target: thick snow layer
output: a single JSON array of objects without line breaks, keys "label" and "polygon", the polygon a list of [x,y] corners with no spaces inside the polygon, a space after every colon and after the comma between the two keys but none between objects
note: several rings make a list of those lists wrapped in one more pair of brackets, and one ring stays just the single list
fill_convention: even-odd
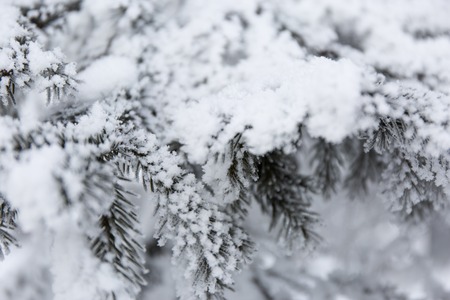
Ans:
[{"label": "thick snow layer", "polygon": [[32,152],[24,158],[15,166],[8,178],[5,179],[4,188],[6,195],[11,201],[12,205],[18,209],[21,213],[20,224],[25,232],[33,232],[42,230],[42,226],[55,227],[59,226],[59,221],[63,204],[60,200],[59,188],[56,183],[52,171],[63,162],[64,154],[61,148],[57,147],[47,147]]},{"label": "thick snow layer", "polygon": [[9,43],[11,39],[18,35],[22,35],[24,33],[24,29],[16,22],[17,18],[19,15],[19,10],[8,5],[0,1],[0,28],[3,28],[0,32],[0,48],[4,47],[5,45]]},{"label": "thick snow layer", "polygon": [[298,125],[304,122],[312,136],[325,138],[332,142],[340,142],[343,138],[371,125],[370,120],[365,122],[360,112],[364,104],[364,98],[360,97],[362,85],[360,80],[362,72],[360,68],[348,60],[333,61],[325,58],[317,58],[310,61],[272,61],[271,57],[266,59],[255,62],[244,62],[238,68],[241,72],[241,81],[232,83],[217,94],[205,96],[198,101],[178,106],[173,118],[173,125],[185,145],[184,149],[193,161],[200,162],[204,161],[208,147],[212,145],[212,150],[220,151],[230,139],[240,132],[244,132],[246,143],[254,154],[262,154],[275,148],[285,146],[287,141],[294,141],[298,136]]},{"label": "thick snow layer", "polygon": [[81,98],[90,99],[99,99],[109,95],[113,90],[123,88],[130,88],[138,79],[137,67],[135,62],[127,57],[113,56],[107,56],[97,60],[85,70],[79,73],[79,78],[82,82],[79,89]]}]

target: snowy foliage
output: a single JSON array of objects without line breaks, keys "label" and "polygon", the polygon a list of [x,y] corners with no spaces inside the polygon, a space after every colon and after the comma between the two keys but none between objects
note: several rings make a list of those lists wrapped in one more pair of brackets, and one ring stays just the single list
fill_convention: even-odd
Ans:
[{"label": "snowy foliage", "polygon": [[[450,288],[444,281],[445,268],[433,268],[435,262],[450,259],[439,251],[437,233],[450,226],[448,214],[450,181],[450,2],[443,0],[350,0],[245,0],[213,1],[195,0],[0,0],[0,259],[0,300],[99,300],[170,299],[215,299],[252,297],[245,284],[257,291],[256,299],[411,299],[414,295],[406,293],[399,269],[423,274],[419,297],[439,300],[448,298]],[[168,252],[171,248],[172,276],[167,276],[167,266],[161,266]],[[398,269],[388,260],[379,257],[385,252],[399,259]],[[177,288],[162,293],[174,277]],[[315,249],[317,258],[304,255]],[[237,295],[227,292],[237,287]]]}]

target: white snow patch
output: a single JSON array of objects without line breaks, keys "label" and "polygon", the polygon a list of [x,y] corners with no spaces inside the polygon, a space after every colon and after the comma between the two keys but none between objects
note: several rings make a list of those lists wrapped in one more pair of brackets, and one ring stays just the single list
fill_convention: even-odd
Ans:
[{"label": "white snow patch", "polygon": [[23,154],[25,158],[18,162],[11,171],[10,176],[6,180],[4,188],[8,199],[11,203],[13,207],[17,208],[20,212],[19,222],[22,229],[26,232],[32,232],[40,229],[43,222],[50,227],[55,224],[61,215],[62,203],[60,196],[59,187],[56,182],[52,172],[55,168],[55,166],[61,164],[64,157],[64,153],[62,149],[57,146],[52,146],[33,150],[29,155]]},{"label": "white snow patch", "polygon": [[79,88],[81,98],[90,99],[95,99],[109,95],[113,91],[118,88],[127,88],[135,84],[138,78],[138,72],[136,63],[131,59],[125,57],[115,56],[108,56],[98,60],[93,63],[85,70],[79,73],[79,78],[82,82]]}]

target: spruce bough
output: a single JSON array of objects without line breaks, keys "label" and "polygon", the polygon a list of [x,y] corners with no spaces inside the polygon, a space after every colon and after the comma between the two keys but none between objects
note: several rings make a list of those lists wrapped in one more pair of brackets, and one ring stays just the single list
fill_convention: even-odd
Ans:
[{"label": "spruce bough", "polygon": [[[224,299],[241,296],[242,285],[252,286],[263,299],[326,299],[333,292],[352,299],[410,299],[384,281],[372,279],[380,274],[387,275],[393,268],[368,266],[372,261],[387,266],[377,251],[397,251],[420,225],[429,229],[431,239],[436,237],[436,220],[448,220],[450,125],[450,39],[449,4],[442,0],[433,0],[431,6],[419,1],[395,0],[390,3],[355,1],[353,9],[341,1],[231,1],[212,3],[200,0],[52,1],[23,0],[0,3],[0,278],[0,300],[150,299],[173,278],[177,286],[167,292],[181,299]],[[433,276],[432,255],[410,249],[420,262],[412,270],[423,275],[431,298],[444,299],[449,293]],[[362,208],[342,226],[375,238],[363,246],[344,242],[348,234],[320,227],[334,222],[360,204]],[[307,258],[297,257],[312,250],[334,261],[334,270],[321,277],[314,274]],[[377,233],[387,223],[401,230],[408,226],[407,239],[394,230],[381,238]],[[343,271],[349,258],[343,253],[355,253],[349,272]],[[172,276],[161,265],[170,255]],[[326,247],[328,232],[338,233],[335,239]],[[245,283],[234,283],[242,270]],[[31,249],[40,248],[37,258]]]}]

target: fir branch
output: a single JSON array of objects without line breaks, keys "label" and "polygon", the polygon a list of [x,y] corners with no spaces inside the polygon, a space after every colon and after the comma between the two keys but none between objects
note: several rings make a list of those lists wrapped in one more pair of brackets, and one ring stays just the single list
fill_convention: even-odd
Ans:
[{"label": "fir branch", "polygon": [[255,159],[244,147],[243,143],[241,142],[242,134],[237,134],[229,143],[229,155],[231,159],[231,163],[228,169],[227,175],[233,185],[242,189],[246,187],[245,179],[250,178],[256,180],[257,175],[256,173],[257,171],[255,167]]},{"label": "fir branch", "polygon": [[330,198],[331,195],[336,192],[336,187],[340,182],[342,175],[341,169],[344,163],[344,160],[338,147],[339,146],[326,142],[324,139],[320,138],[313,144],[313,155],[311,163],[314,167],[314,178],[316,179],[318,187],[326,198]]},{"label": "fir branch", "polygon": [[[29,63],[26,58],[29,52],[29,44],[37,38],[32,32],[28,30],[20,35],[13,38],[10,42],[10,44],[5,47],[0,48],[0,53],[4,53],[13,60],[15,66],[4,69],[0,69],[0,105],[7,106],[11,104],[15,105],[17,103],[15,95],[17,86],[24,86],[30,87],[30,78]],[[20,24],[21,27],[28,28],[24,25]]]},{"label": "fir branch", "polygon": [[9,204],[0,193],[0,260],[4,259],[5,255],[9,254],[11,246],[19,246],[17,240],[12,233],[13,233],[17,226],[16,221],[17,216],[17,212],[12,208],[11,208]]},{"label": "fir branch", "polygon": [[248,213],[248,208],[251,204],[251,196],[249,195],[249,191],[245,190],[240,190],[238,196],[238,198],[227,206],[227,210],[229,210],[230,214],[234,216],[239,216],[240,218],[245,217]]},{"label": "fir branch", "polygon": [[367,193],[369,185],[369,183],[377,183],[380,179],[382,170],[384,169],[380,156],[374,150],[364,151],[363,144],[359,141],[357,141],[355,147],[355,153],[352,153],[351,161],[348,170],[348,172],[344,181],[344,186],[346,187],[351,198],[361,197]]},{"label": "fir branch", "polygon": [[233,201],[227,205],[227,207],[233,215],[239,215],[243,217],[247,215],[247,208],[251,202],[251,184],[258,178],[256,165],[257,163],[257,157],[251,154],[244,148],[244,144],[241,142],[242,134],[237,134],[229,143],[229,147],[228,154],[223,155],[229,155],[230,160],[230,164],[227,171],[227,176],[234,190],[238,191],[238,197]]},{"label": "fir branch", "polygon": [[46,3],[41,1],[40,3],[36,3],[32,6],[24,6],[20,7],[22,15],[28,18],[28,20],[38,28],[41,29],[46,29],[51,26],[58,29],[62,27],[61,22],[66,16],[68,12],[79,11],[82,4],[82,0],[71,0],[64,3]]},{"label": "fir branch", "polygon": [[299,31],[292,28],[292,27],[281,19],[277,21],[280,22],[279,32],[288,32],[300,48],[305,49],[308,54],[312,56],[322,56],[326,57],[330,59],[338,59],[340,56],[338,52],[334,49],[330,48],[326,49],[319,49],[316,47],[309,45],[308,44],[307,40]]},{"label": "fir branch", "polygon": [[99,235],[91,239],[91,248],[95,255],[103,261],[112,265],[116,272],[122,276],[125,281],[129,282],[131,287],[129,293],[134,296],[142,285],[146,283],[143,277],[145,271],[143,254],[145,250],[141,242],[136,239],[141,235],[137,228],[138,221],[134,205],[126,199],[125,194],[128,193],[122,186],[117,183],[114,186],[114,199],[107,214],[101,216],[99,220],[99,227],[102,229]]},{"label": "fir branch", "polygon": [[[70,95],[74,93],[79,82],[75,77],[75,65],[65,62],[62,54],[58,51],[45,51],[41,45],[37,42],[38,37],[34,32],[27,20],[21,18],[16,21],[21,30],[20,34],[11,38],[8,44],[0,49],[1,56],[7,59],[9,65],[4,69],[0,69],[0,105],[7,106],[14,105],[18,102],[17,95],[18,90],[26,90],[36,84],[41,91],[45,91],[47,95],[47,103],[62,100],[64,96]],[[30,59],[38,55],[46,55],[52,58],[46,67],[40,65],[38,69],[31,68],[32,63]]]},{"label": "fir branch", "polygon": [[373,149],[379,153],[381,153],[392,148],[393,147],[395,142],[398,145],[404,145],[405,141],[404,133],[406,129],[406,126],[402,119],[393,119],[389,117],[380,118],[379,127],[368,137],[364,146],[366,152]]},{"label": "fir branch", "polygon": [[7,107],[10,103],[14,105],[16,104],[16,101],[14,96],[15,92],[15,86],[16,86],[13,79],[13,70],[0,70],[0,85],[4,90],[0,95],[0,104],[2,104]]},{"label": "fir branch", "polygon": [[[192,176],[183,176],[175,181],[174,185],[161,194],[156,212],[159,218],[156,237],[161,238],[174,237],[176,242],[174,249],[175,257],[183,257],[182,263],[186,265],[188,274],[193,272],[193,280],[194,294],[201,299],[222,299],[224,289],[231,288],[233,282],[230,271],[240,270],[245,264],[249,263],[254,245],[242,229],[234,224],[232,218],[223,212],[213,204],[204,201],[196,191],[191,188],[194,183]],[[187,201],[180,206],[179,201]]]},{"label": "fir branch", "polygon": [[423,171],[418,170],[412,161],[414,158],[406,154],[399,150],[393,153],[387,168],[383,173],[382,177],[384,181],[384,188],[383,193],[392,201],[391,206],[392,210],[403,219],[412,222],[420,222],[434,211],[439,210],[448,205],[447,196],[444,191],[442,186],[437,186],[434,180],[434,175],[431,177]]},{"label": "fir branch", "polygon": [[295,158],[291,155],[286,155],[278,151],[276,151],[265,155],[261,158],[258,170],[259,178],[256,184],[255,193],[255,199],[260,205],[264,213],[271,215],[272,220],[269,227],[271,230],[280,224],[279,236],[290,243],[293,243],[300,238],[306,244],[311,242],[316,243],[321,239],[314,231],[313,226],[319,221],[318,215],[310,210],[311,200],[311,195],[315,190],[311,178],[303,176],[297,174],[297,163]]},{"label": "fir branch", "polygon": [[[116,182],[120,179],[115,175],[114,159],[118,154],[119,143],[113,140],[112,133],[102,129],[98,135],[93,135],[83,139],[76,139],[65,126],[56,131],[54,127],[42,126],[25,134],[20,133],[12,135],[11,142],[14,156],[17,160],[28,151],[38,148],[49,146],[58,146],[65,150],[66,154],[64,165],[61,169],[57,168],[53,171],[53,177],[59,188],[60,199],[68,213],[72,210],[83,213],[83,223],[79,225],[91,243],[92,251],[101,261],[110,263],[117,274],[124,282],[128,282],[127,292],[131,297],[137,294],[141,285],[145,283],[142,276],[145,270],[143,257],[144,247],[138,239],[138,222],[133,204],[125,198],[126,191]],[[74,173],[78,178],[81,189],[74,192],[72,186]],[[99,235],[92,235],[92,229],[98,223]],[[103,291],[112,295],[114,291]]]},{"label": "fir branch", "polygon": [[[426,91],[419,87],[414,88],[401,86],[398,91],[386,96],[394,117],[387,116],[381,117],[377,130],[369,134],[364,146],[366,151],[373,149],[378,153],[383,155],[384,163],[386,167],[382,175],[383,193],[390,199],[392,210],[405,220],[415,222],[421,221],[434,211],[447,206],[447,196],[444,191],[444,187],[449,183],[446,175],[449,169],[448,150],[441,148],[439,140],[428,133],[437,128],[447,128],[449,120],[440,118],[434,119],[430,117],[435,113],[440,113],[448,111],[448,104],[442,102],[442,93]],[[431,153],[427,149],[434,149]]]},{"label": "fir branch", "polygon": [[[191,295],[201,299],[222,299],[224,290],[232,287],[233,281],[230,273],[239,270],[250,261],[254,246],[252,242],[244,231],[234,223],[233,219],[215,204],[204,197],[211,197],[197,181],[193,174],[188,174],[178,166],[179,161],[178,157],[162,148],[151,146],[150,150],[147,143],[141,144],[134,142],[134,147],[120,147],[121,161],[126,167],[121,169],[138,175],[147,186],[151,183],[158,200],[155,212],[157,216],[157,221],[155,238],[159,240],[159,245],[164,245],[167,240],[172,240],[174,244],[173,249],[174,257],[185,270],[185,276],[191,283]],[[171,178],[164,178],[168,174],[172,174]]]}]

